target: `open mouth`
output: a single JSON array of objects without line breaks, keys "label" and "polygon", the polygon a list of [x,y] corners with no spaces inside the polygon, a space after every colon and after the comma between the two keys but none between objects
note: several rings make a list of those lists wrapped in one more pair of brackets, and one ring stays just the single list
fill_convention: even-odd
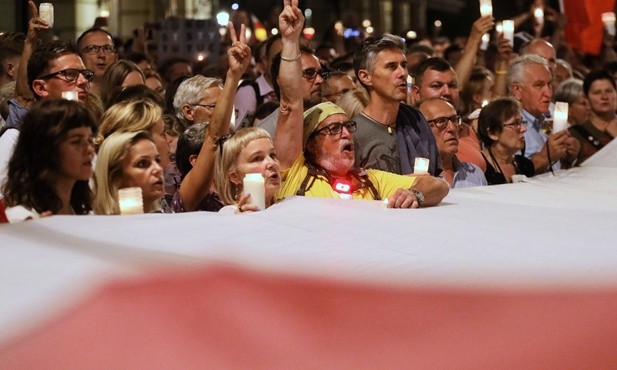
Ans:
[{"label": "open mouth", "polygon": [[353,142],[351,142],[346,144],[342,147],[342,151],[345,152],[353,152],[354,150],[354,146]]}]

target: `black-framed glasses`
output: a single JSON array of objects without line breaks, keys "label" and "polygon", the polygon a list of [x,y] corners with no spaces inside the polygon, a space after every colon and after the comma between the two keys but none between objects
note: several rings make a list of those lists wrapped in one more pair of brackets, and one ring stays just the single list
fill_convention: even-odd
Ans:
[{"label": "black-framed glasses", "polygon": [[213,110],[216,106],[216,104],[202,104],[196,103],[198,104],[194,104],[194,106],[199,106],[205,108],[209,110]]},{"label": "black-framed glasses", "polygon": [[74,82],[78,79],[80,74],[84,76],[87,81],[91,81],[94,77],[94,72],[88,69],[81,69],[70,68],[62,70],[39,77],[39,79],[46,79],[62,75],[65,81],[70,82]]},{"label": "black-framed glasses", "polygon": [[112,45],[88,45],[82,49],[82,52],[86,54],[91,54],[89,55],[97,54],[101,51],[106,54],[110,54],[115,53],[115,47]]},{"label": "black-framed glasses", "polygon": [[336,122],[328,125],[314,132],[314,135],[320,135],[318,134],[327,135],[337,135],[341,133],[344,127],[345,128],[352,133],[356,131],[357,125],[355,121],[349,121],[343,122]]},{"label": "black-framed glasses", "polygon": [[314,68],[307,68],[309,69],[302,70],[302,77],[306,78],[308,80],[312,80],[316,78],[318,74],[319,75],[324,79],[327,77],[328,73],[322,70]]},{"label": "black-framed glasses", "polygon": [[217,142],[219,149],[219,153],[222,157],[223,153],[223,147],[226,141],[230,139],[233,135],[233,133],[229,133],[220,137],[217,141]]},{"label": "black-framed glasses", "polygon": [[528,123],[526,120],[522,119],[518,119],[508,124],[503,124],[503,127],[509,127],[515,130],[516,130],[520,131],[522,128],[526,128]]},{"label": "black-framed glasses", "polygon": [[453,124],[456,128],[460,126],[462,121],[462,117],[459,115],[453,115],[449,117],[440,117],[427,121],[431,127],[435,127],[439,130],[441,131],[447,128],[449,122]]}]

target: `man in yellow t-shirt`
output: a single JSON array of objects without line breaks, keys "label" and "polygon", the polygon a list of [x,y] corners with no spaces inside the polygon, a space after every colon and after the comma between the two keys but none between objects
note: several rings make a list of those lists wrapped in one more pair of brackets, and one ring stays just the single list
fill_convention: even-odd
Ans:
[{"label": "man in yellow t-shirt", "polygon": [[[305,151],[297,156],[291,167],[282,171],[283,184],[277,195],[279,199],[294,195],[300,195],[331,198],[374,200],[388,199],[388,206],[395,208],[414,208],[423,205],[433,205],[439,203],[448,192],[446,184],[441,180],[428,176],[405,176],[372,169],[368,170],[356,169],[354,165],[355,160],[352,133],[356,128],[355,122],[347,120],[347,116],[341,107],[329,102],[324,102],[306,111],[304,115],[303,146]],[[423,183],[420,190],[413,185]]]},{"label": "man in yellow t-shirt", "polygon": [[413,208],[438,204],[448,194],[448,186],[443,180],[429,176],[406,177],[379,171],[364,171],[355,167],[355,157],[352,133],[356,128],[355,122],[349,120],[344,110],[330,102],[323,102],[309,109],[303,114],[304,109],[302,95],[298,88],[304,79],[312,78],[308,70],[302,70],[300,46],[300,37],[304,24],[304,18],[296,0],[284,0],[284,8],[279,17],[279,28],[282,43],[281,60],[277,81],[280,88],[281,95],[278,119],[274,142],[282,174],[283,183],[277,197],[279,199],[292,195],[299,195],[364,199],[388,199],[387,208]]}]

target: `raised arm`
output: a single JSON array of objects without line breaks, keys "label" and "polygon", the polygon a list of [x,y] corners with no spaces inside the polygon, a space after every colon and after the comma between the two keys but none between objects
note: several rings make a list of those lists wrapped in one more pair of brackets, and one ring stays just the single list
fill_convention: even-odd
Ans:
[{"label": "raised arm", "polygon": [[280,69],[278,80],[281,92],[280,105],[280,112],[274,139],[281,170],[289,169],[302,150],[303,126],[303,101],[302,92],[300,88],[302,75],[301,58],[299,41],[304,22],[304,18],[301,11],[298,7],[298,0],[284,0],[284,7],[279,17],[279,27],[282,37],[282,45]]},{"label": "raised arm", "polygon": [[20,63],[16,79],[15,93],[14,95],[19,104],[28,109],[35,99],[28,83],[27,67],[28,61],[36,46],[38,38],[38,33],[42,30],[50,28],[46,21],[39,17],[37,7],[33,1],[29,1],[28,4],[30,16],[28,26],[28,30],[20,60]]},{"label": "raised arm", "polygon": [[493,17],[487,15],[476,20],[472,27],[471,32],[466,44],[461,58],[455,67],[459,84],[459,88],[462,89],[468,81],[475,63],[476,54],[481,42],[482,36],[493,28],[494,24]]},{"label": "raised arm", "polygon": [[495,64],[495,79],[493,87],[493,98],[503,97],[507,95],[507,72],[509,68],[513,52],[513,48],[509,40],[505,39],[503,33],[499,33],[497,40],[498,58]]},{"label": "raised arm", "polygon": [[238,84],[251,59],[251,49],[246,43],[245,25],[242,25],[239,37],[237,37],[231,21],[228,26],[232,42],[232,46],[227,51],[229,66],[222,92],[217,102],[209,125],[204,135],[204,140],[200,151],[194,165],[182,181],[179,191],[186,211],[195,211],[200,203],[211,190],[214,177],[215,158],[219,139],[229,132],[234,99]]}]

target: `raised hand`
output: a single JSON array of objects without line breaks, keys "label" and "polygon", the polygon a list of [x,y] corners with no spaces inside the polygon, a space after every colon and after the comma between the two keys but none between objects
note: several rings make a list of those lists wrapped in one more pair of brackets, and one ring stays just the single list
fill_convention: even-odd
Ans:
[{"label": "raised hand", "polygon": [[231,47],[227,51],[229,63],[229,70],[236,75],[241,76],[249,65],[251,58],[251,50],[246,41],[246,31],[244,23],[240,26],[240,35],[236,35],[236,32],[232,22],[228,22],[228,27],[232,43]]},{"label": "raised hand", "polygon": [[36,5],[33,1],[29,1],[28,4],[30,17],[28,27],[27,37],[26,42],[35,43],[38,38],[38,33],[42,30],[49,29],[49,25],[46,21],[39,17],[39,13]]},{"label": "raised hand", "polygon": [[494,21],[492,16],[487,15],[479,18],[474,22],[472,27],[471,32],[474,35],[481,38],[484,34],[490,31],[494,26]]},{"label": "raised hand", "polygon": [[288,38],[299,38],[304,24],[304,17],[301,10],[298,7],[298,0],[284,0],[283,3],[284,7],[279,16],[279,29],[283,39]]}]

